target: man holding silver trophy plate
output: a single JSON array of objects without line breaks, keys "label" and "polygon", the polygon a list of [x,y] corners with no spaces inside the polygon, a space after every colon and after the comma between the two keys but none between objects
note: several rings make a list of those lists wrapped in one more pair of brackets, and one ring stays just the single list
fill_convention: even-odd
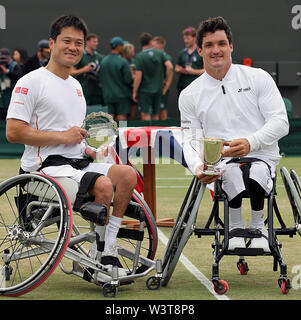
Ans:
[{"label": "man holding silver trophy plate", "polygon": [[[272,190],[277,165],[281,157],[279,153],[278,140],[288,134],[289,127],[285,104],[273,79],[268,73],[260,69],[236,64],[232,64],[231,54],[233,50],[232,35],[230,27],[222,17],[215,17],[202,22],[199,27],[197,37],[199,54],[203,57],[205,72],[182,91],[179,99],[184,155],[190,169],[203,183],[210,184],[218,179],[222,179],[222,188],[227,193],[229,200],[229,231],[246,228],[242,218],[241,208],[243,195],[247,187],[244,182],[246,179],[250,195],[251,217],[250,229],[260,230],[262,236],[251,240],[250,248],[263,248],[266,253],[270,251],[267,237],[268,233],[264,225],[264,195]],[[229,239],[229,250],[246,247],[245,239],[239,236],[235,236]],[[243,156],[244,164],[240,163]],[[193,142],[198,141],[197,146]]]},{"label": "man holding silver trophy plate", "polygon": [[[120,269],[118,275],[126,275],[125,270],[121,268],[118,256],[116,237],[125,211],[130,200],[137,181],[136,173],[134,169],[126,165],[117,165],[110,163],[99,163],[93,162],[103,144],[109,145],[117,133],[116,123],[110,118],[101,113],[93,114],[85,119],[86,113],[86,103],[80,83],[70,75],[72,69],[80,60],[83,54],[87,30],[85,23],[78,17],[71,15],[65,15],[55,20],[51,26],[49,44],[51,51],[51,56],[48,65],[25,75],[16,84],[8,111],[6,133],[9,142],[25,144],[25,149],[21,161],[21,173],[39,171],[53,177],[68,177],[76,181],[79,186],[78,195],[82,188],[87,193],[95,197],[91,205],[99,204],[109,215],[110,205],[113,197],[114,206],[105,231],[105,244],[101,262],[109,268],[117,265]],[[98,225],[95,232],[100,235],[102,226]],[[80,206],[77,197],[73,206]],[[93,251],[96,255],[96,243],[93,243]],[[101,149],[108,152],[105,146]]]}]

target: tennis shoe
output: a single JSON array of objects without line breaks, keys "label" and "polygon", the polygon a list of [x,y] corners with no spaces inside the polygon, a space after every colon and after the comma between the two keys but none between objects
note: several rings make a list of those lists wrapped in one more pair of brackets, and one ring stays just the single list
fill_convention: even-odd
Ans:
[{"label": "tennis shoe", "polygon": [[114,266],[117,266],[118,268],[118,277],[123,277],[127,275],[127,270],[123,268],[123,267],[118,258],[118,251],[117,246],[113,246],[110,250],[104,251],[101,258],[101,264],[102,264],[107,268],[110,273],[112,272]]},{"label": "tennis shoe", "polygon": [[253,248],[262,249],[265,251],[263,252],[270,252],[269,244],[268,239],[268,230],[265,228],[261,228],[260,230],[262,234],[262,237],[258,238],[253,238],[251,239],[251,243],[249,247],[249,248]]}]

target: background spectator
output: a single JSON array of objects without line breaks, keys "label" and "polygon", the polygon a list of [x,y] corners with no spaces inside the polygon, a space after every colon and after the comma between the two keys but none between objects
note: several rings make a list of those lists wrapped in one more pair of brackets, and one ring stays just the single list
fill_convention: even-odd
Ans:
[{"label": "background spectator", "polygon": [[23,76],[25,73],[25,63],[26,63],[28,59],[28,55],[26,50],[22,48],[16,48],[13,50],[13,54],[12,57],[14,61],[15,61],[21,66],[22,74]]},{"label": "background spectator", "polygon": [[[0,107],[4,107],[7,108],[10,102],[12,91],[17,81],[22,75],[21,67],[12,59],[10,54],[10,50],[6,48],[1,48],[0,51],[0,103]],[[2,109],[1,115],[2,120],[5,112]]]},{"label": "background spectator", "polygon": [[179,77],[177,85],[178,95],[179,95],[181,91],[200,75],[204,72],[203,65],[203,61],[202,57],[198,54],[196,40],[196,30],[192,27],[188,27],[182,32],[185,48],[179,52],[177,62],[175,68],[175,72],[179,73]]},{"label": "background spectator", "polygon": [[[166,40],[163,36],[157,36],[152,39],[153,48],[159,50],[163,51],[166,56],[167,60],[169,60],[173,65],[173,61],[172,57],[165,52]],[[159,120],[166,120],[167,118],[168,97],[169,93],[169,88],[164,94],[164,91],[161,98],[160,111],[159,116]],[[163,81],[172,83],[173,73],[173,69],[169,74],[169,75],[171,79],[166,79]],[[166,74],[166,69],[164,72],[165,76]]]},{"label": "background spectator", "polygon": [[[135,76],[135,66],[134,62],[135,52],[135,47],[133,44],[129,43],[125,43],[124,45],[123,52],[123,57],[128,61],[132,75],[133,80]],[[128,120],[134,120],[136,116],[137,108],[137,104],[132,98],[131,106],[131,110]]]},{"label": "background spectator", "polygon": [[33,56],[29,58],[25,64],[25,73],[28,73],[41,67],[42,67],[46,66],[49,60],[50,56],[49,41],[47,40],[40,40],[37,45],[37,53]]},{"label": "background spectator", "polygon": [[104,104],[101,86],[100,81],[99,67],[102,60],[105,57],[96,51],[99,44],[99,40],[98,35],[94,33],[91,33],[87,35],[85,51],[81,60],[72,70],[71,75],[75,76],[81,84],[82,86],[87,105],[102,105]]},{"label": "background spectator", "polygon": [[131,97],[132,87],[131,87],[133,80],[128,61],[122,57],[124,42],[122,38],[118,37],[114,37],[110,42],[111,48],[111,53],[103,59],[100,66],[101,78],[100,78],[103,91],[105,105],[108,106],[108,113],[112,115],[117,121],[127,120],[131,110]]},{"label": "background spectator", "polygon": [[167,75],[166,79],[170,79],[169,74],[173,68],[172,63],[168,61],[163,52],[152,48],[152,36],[148,33],[143,33],[140,37],[140,43],[142,47],[142,51],[138,53],[135,57],[136,74],[135,74],[133,90],[133,100],[138,103],[138,107],[141,114],[141,120],[158,120],[159,118],[160,105],[162,93],[166,92],[170,86],[171,83],[164,83],[164,66],[166,66],[166,71]]}]

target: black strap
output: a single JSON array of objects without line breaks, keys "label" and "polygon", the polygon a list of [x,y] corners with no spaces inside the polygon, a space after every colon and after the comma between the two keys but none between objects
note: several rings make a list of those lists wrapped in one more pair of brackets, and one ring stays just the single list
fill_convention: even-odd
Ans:
[{"label": "black strap", "polygon": [[251,228],[252,229],[245,229],[238,228],[231,230],[229,233],[229,239],[233,238],[234,237],[252,238],[259,238],[264,237],[262,238],[268,239],[259,229],[255,229]]},{"label": "black strap", "polygon": [[37,170],[40,170],[46,167],[53,166],[69,165],[76,169],[82,169],[86,167],[92,162],[93,162],[93,159],[89,157],[89,158],[78,159],[76,158],[67,158],[60,155],[49,155],[43,162],[41,167]]}]

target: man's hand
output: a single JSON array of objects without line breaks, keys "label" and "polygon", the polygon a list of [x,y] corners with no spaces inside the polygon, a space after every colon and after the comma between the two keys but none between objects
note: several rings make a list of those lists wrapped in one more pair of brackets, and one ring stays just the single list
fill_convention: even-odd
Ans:
[{"label": "man's hand", "polygon": [[99,161],[103,159],[108,156],[109,152],[109,146],[105,145],[102,145],[97,152],[89,148],[90,147],[85,148],[85,154],[93,159],[97,159]]},{"label": "man's hand", "polygon": [[71,128],[70,129],[63,132],[62,131],[64,144],[80,144],[84,138],[86,138],[88,135],[88,131],[80,127],[75,126]]},{"label": "man's hand", "polygon": [[196,170],[196,175],[199,180],[203,183],[205,184],[209,184],[215,182],[220,176],[221,178],[221,173],[220,173],[217,175],[207,175],[203,173],[202,172],[202,171],[207,169],[207,166],[205,165],[200,165]]},{"label": "man's hand", "polygon": [[231,141],[228,141],[224,142],[224,146],[229,146],[229,148],[224,149],[222,153],[222,156],[225,157],[242,157],[247,155],[250,151],[250,145],[248,140],[244,138],[240,139],[235,139]]}]

